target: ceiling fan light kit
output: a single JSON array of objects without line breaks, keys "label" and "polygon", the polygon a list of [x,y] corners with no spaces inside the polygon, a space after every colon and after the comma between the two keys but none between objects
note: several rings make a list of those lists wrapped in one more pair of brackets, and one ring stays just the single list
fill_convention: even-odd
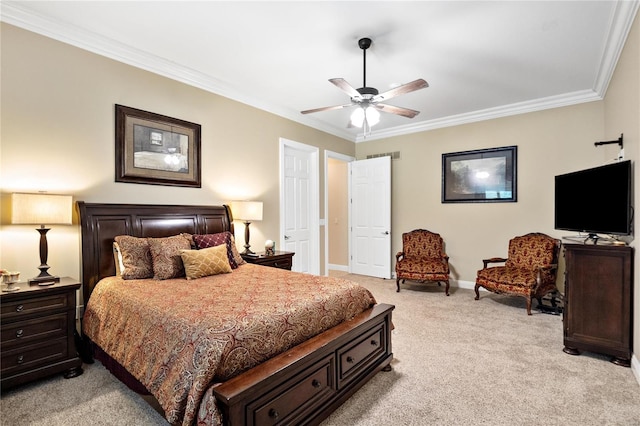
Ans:
[{"label": "ceiling fan light kit", "polygon": [[421,78],[381,93],[375,88],[366,86],[366,51],[371,45],[373,41],[369,38],[361,38],[358,42],[358,46],[363,50],[363,87],[356,89],[342,78],[333,78],[328,80],[345,93],[350,96],[351,100],[350,104],[339,105],[312,109],[300,112],[306,114],[324,111],[340,109],[353,106],[358,106],[351,115],[349,125],[365,129],[365,136],[371,127],[377,124],[380,119],[380,111],[397,115],[409,118],[415,117],[419,112],[414,110],[381,103],[381,101],[385,101],[394,97],[428,87],[428,83]]}]

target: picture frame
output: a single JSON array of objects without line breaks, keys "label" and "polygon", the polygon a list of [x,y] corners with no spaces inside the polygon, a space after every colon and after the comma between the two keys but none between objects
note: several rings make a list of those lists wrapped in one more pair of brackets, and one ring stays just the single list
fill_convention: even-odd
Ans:
[{"label": "picture frame", "polygon": [[201,126],[195,123],[121,105],[115,104],[115,181],[117,182],[201,188]]},{"label": "picture frame", "polygon": [[517,202],[517,145],[497,148],[483,149],[442,154],[442,203],[477,203],[500,202]]}]

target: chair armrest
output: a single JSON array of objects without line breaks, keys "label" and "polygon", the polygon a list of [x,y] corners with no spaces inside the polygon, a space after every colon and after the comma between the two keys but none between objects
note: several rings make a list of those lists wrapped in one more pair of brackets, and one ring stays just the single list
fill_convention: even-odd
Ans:
[{"label": "chair armrest", "polygon": [[537,286],[540,286],[542,282],[542,273],[545,272],[552,272],[552,271],[557,269],[558,268],[558,264],[548,264],[550,265],[546,265],[538,267],[537,271],[536,282]]},{"label": "chair armrest", "polygon": [[404,256],[404,252],[402,251],[401,251],[396,254],[396,261],[400,260],[400,258]]},{"label": "chair armrest", "polygon": [[483,269],[485,269],[487,268],[489,263],[503,263],[507,261],[507,259],[506,258],[494,257],[493,258],[485,259],[483,259],[483,265],[484,265]]}]

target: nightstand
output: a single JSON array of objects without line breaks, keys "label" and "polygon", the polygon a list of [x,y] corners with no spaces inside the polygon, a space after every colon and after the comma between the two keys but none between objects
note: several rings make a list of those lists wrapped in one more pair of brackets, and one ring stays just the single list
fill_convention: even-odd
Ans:
[{"label": "nightstand", "polygon": [[64,276],[58,283],[47,286],[30,285],[26,282],[18,283],[20,290],[10,293],[0,292],[0,326],[1,334],[0,349],[1,363],[0,367],[1,389],[3,390],[47,376],[63,372],[66,379],[82,374],[82,362],[77,352],[75,341],[76,291],[81,285],[77,280]]},{"label": "nightstand", "polygon": [[294,252],[277,251],[272,255],[266,255],[265,252],[256,253],[256,256],[254,256],[243,254],[241,255],[247,263],[255,264],[283,269],[291,270],[292,266],[292,258],[295,254]]}]

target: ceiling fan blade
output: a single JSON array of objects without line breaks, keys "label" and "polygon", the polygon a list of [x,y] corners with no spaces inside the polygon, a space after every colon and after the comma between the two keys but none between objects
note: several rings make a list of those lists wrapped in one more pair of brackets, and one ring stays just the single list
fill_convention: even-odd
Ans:
[{"label": "ceiling fan blade", "polygon": [[354,105],[353,103],[349,103],[349,104],[340,105],[325,107],[318,108],[302,111],[301,112],[302,114],[317,113],[315,112],[327,111],[345,108],[350,107]]},{"label": "ceiling fan blade", "polygon": [[415,91],[424,88],[428,87],[428,83],[422,79],[417,79],[417,80],[410,82],[387,91],[377,95],[372,98],[372,102],[376,102],[390,99],[397,96]]},{"label": "ceiling fan blade", "polygon": [[410,118],[412,118],[419,114],[419,111],[413,110],[411,109],[384,104],[377,103],[379,104],[375,104],[375,108],[380,109],[381,111]]},{"label": "ceiling fan blade", "polygon": [[345,80],[341,78],[333,78],[328,80],[335,85],[344,92],[352,98],[355,97],[361,97],[361,94],[354,88]]}]

